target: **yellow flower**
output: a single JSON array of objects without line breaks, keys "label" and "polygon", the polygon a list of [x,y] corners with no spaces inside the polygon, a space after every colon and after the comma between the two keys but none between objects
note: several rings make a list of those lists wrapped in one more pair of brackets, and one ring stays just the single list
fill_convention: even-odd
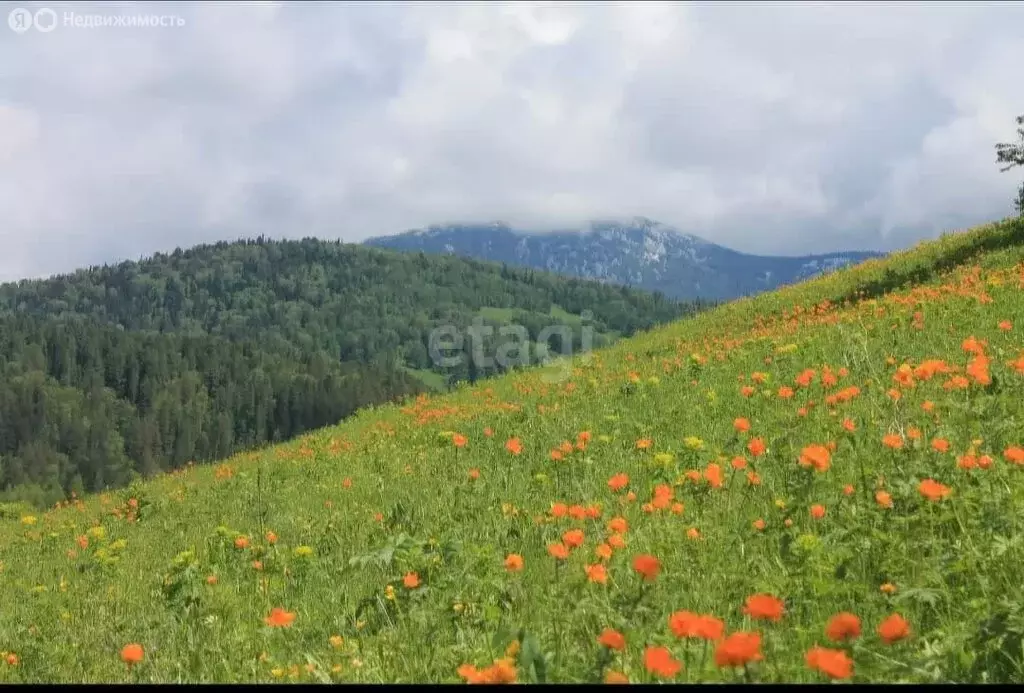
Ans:
[{"label": "yellow flower", "polygon": [[284,677],[285,671],[282,667],[276,667],[271,670],[272,677],[279,678]]},{"label": "yellow flower", "polygon": [[339,635],[332,635],[329,639],[330,645],[334,648],[338,648],[342,646],[345,640]]},{"label": "yellow flower", "polygon": [[698,437],[694,436],[687,436],[683,441],[687,448],[694,450],[702,450],[704,446],[704,442]]},{"label": "yellow flower", "polygon": [[294,552],[296,556],[301,557],[308,557],[314,553],[313,547],[302,545],[295,548]]},{"label": "yellow flower", "polygon": [[21,518],[21,523],[24,525],[29,526],[33,525],[37,522],[37,518],[32,515],[26,515]]},{"label": "yellow flower", "polygon": [[506,649],[505,653],[506,657],[515,657],[518,653],[520,649],[520,644],[518,640],[513,640]]},{"label": "yellow flower", "polygon": [[87,531],[87,535],[92,538],[98,541],[103,540],[106,536],[106,532],[104,526],[94,526]]},{"label": "yellow flower", "polygon": [[672,462],[674,458],[672,453],[657,453],[654,457],[654,462],[660,465],[667,465]]},{"label": "yellow flower", "polygon": [[395,594],[394,587],[390,584],[385,587],[385,595],[387,599],[391,600],[395,600]]}]

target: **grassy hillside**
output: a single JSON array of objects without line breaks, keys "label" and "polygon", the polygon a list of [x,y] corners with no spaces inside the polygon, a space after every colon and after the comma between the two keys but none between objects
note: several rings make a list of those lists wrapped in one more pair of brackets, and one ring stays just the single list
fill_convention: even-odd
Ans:
[{"label": "grassy hillside", "polygon": [[523,371],[456,392],[361,412],[345,423],[282,446],[175,473],[43,513],[6,505],[0,525],[1,681],[235,681],[454,682],[462,680],[578,681],[1023,681],[1024,609],[1017,584],[1024,555],[1024,435],[1020,426],[1024,398],[1024,224],[1016,220],[980,228],[636,336],[576,361],[570,371]]},{"label": "grassy hillside", "polygon": [[[608,344],[619,336],[675,319],[700,308],[651,294],[538,272],[455,258],[426,257],[320,240],[274,241],[262,239],[203,246],[44,280],[0,284],[0,500],[27,500],[44,507],[77,494],[122,487],[134,479],[281,441],[341,420],[360,407],[397,400],[418,392],[445,390],[455,382],[485,378],[504,371],[508,363],[474,363],[468,328],[477,322],[496,328],[513,321],[525,329],[526,355],[535,362],[543,345],[561,353],[587,343]],[[431,337],[437,328],[452,328],[463,338],[455,365],[439,364]],[[482,339],[482,356],[493,357],[497,342],[494,336]],[[552,335],[544,330],[564,325],[570,332]]]}]

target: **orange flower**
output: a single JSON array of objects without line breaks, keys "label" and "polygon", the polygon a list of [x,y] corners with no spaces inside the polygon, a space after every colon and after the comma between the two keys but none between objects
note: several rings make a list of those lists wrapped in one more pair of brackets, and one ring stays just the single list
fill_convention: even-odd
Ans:
[{"label": "orange flower", "polygon": [[565,503],[557,502],[551,505],[551,515],[556,518],[560,518],[566,516],[568,512],[568,507]]},{"label": "orange flower", "polygon": [[855,422],[848,418],[845,418],[842,423],[843,428],[849,432],[854,432],[856,429]]},{"label": "orange flower", "polygon": [[766,523],[764,519],[760,518],[753,522],[753,528],[758,531],[763,531],[766,527]]},{"label": "orange flower", "polygon": [[1011,321],[1007,320],[1003,320],[998,323],[998,328],[1003,331],[1007,331],[1011,330],[1013,326]]},{"label": "orange flower", "polygon": [[812,467],[819,472],[823,472],[829,470],[831,455],[829,451],[824,445],[813,444],[803,448],[799,458],[798,463],[801,467]]},{"label": "orange flower", "polygon": [[750,440],[747,446],[747,450],[755,457],[759,457],[767,450],[763,440],[757,437]]},{"label": "orange flower", "polygon": [[268,531],[265,536],[267,542],[272,545],[276,543],[278,538],[276,534],[272,531]]},{"label": "orange flower", "polygon": [[294,612],[289,612],[279,607],[274,607],[268,616],[264,620],[266,624],[271,627],[290,627],[294,622],[296,615]]},{"label": "orange flower", "polygon": [[596,547],[595,552],[599,559],[603,560],[607,560],[611,558],[613,554],[612,547],[606,543],[602,543]]},{"label": "orange flower", "polygon": [[908,622],[900,615],[895,613],[885,619],[877,628],[877,633],[885,643],[892,644],[909,636],[911,632]]},{"label": "orange flower", "polygon": [[936,502],[946,497],[950,494],[952,489],[932,479],[926,479],[920,482],[918,489],[920,493],[932,502]]},{"label": "orange flower", "polygon": [[931,446],[933,450],[937,452],[944,453],[949,450],[950,444],[948,440],[941,438],[936,438],[931,441]]},{"label": "orange flower", "polygon": [[855,490],[853,485],[848,484],[844,486],[843,491],[844,495],[849,496],[854,494]]},{"label": "orange flower", "polygon": [[617,473],[608,480],[608,486],[613,492],[617,492],[627,486],[629,482],[629,477],[624,473]]},{"label": "orange flower", "polygon": [[485,427],[483,431],[484,435],[489,438],[493,436],[493,430],[489,427]]},{"label": "orange flower", "polygon": [[749,484],[753,486],[757,486],[761,484],[761,479],[759,475],[755,472],[752,471],[747,473],[747,479]]},{"label": "orange flower", "polygon": [[714,641],[720,639],[724,631],[724,622],[710,615],[701,615],[686,611],[677,611],[669,616],[668,623],[670,629],[677,638],[696,638]]},{"label": "orange flower", "polygon": [[625,649],[626,643],[625,639],[622,633],[610,628],[605,628],[598,638],[598,643],[603,646],[614,650],[621,651]]},{"label": "orange flower", "polygon": [[670,511],[674,514],[679,515],[684,512],[684,504],[679,502],[674,502],[670,508]]},{"label": "orange flower", "polygon": [[469,470],[468,475],[471,480],[477,480],[480,476],[480,472],[478,468],[474,468]]},{"label": "orange flower", "polygon": [[403,581],[404,586],[408,589],[413,589],[420,585],[420,580],[418,574],[415,572],[409,572],[404,576]]},{"label": "orange flower", "polygon": [[625,674],[615,671],[609,671],[605,674],[604,683],[609,684],[629,684],[629,679]]},{"label": "orange flower", "polygon": [[854,639],[861,635],[861,623],[859,618],[854,614],[847,612],[840,612],[831,618],[826,627],[825,634],[831,640],[837,642]]},{"label": "orange flower", "polygon": [[853,662],[844,651],[814,646],[806,653],[805,660],[808,668],[819,671],[834,679],[845,679],[853,675]]},{"label": "orange flower", "polygon": [[721,472],[721,469],[718,464],[710,463],[707,467],[704,473],[704,477],[712,488],[719,488],[723,485],[723,480]]},{"label": "orange flower", "polygon": [[626,543],[624,539],[620,534],[614,534],[609,536],[607,542],[613,549],[620,550],[626,547]]},{"label": "orange flower", "polygon": [[603,584],[607,584],[607,572],[605,566],[601,564],[593,564],[585,566],[585,570],[588,580],[595,583]]},{"label": "orange flower", "polygon": [[747,462],[745,458],[741,456],[736,456],[732,458],[730,463],[731,467],[735,470],[741,470],[747,468]]},{"label": "orange flower", "polygon": [[903,447],[903,440],[901,436],[897,434],[888,434],[883,437],[882,441],[884,445],[892,449],[899,449]]},{"label": "orange flower", "polygon": [[648,449],[652,446],[653,442],[650,438],[646,438],[636,440],[636,448],[640,450],[644,450]]},{"label": "orange flower", "polygon": [[559,542],[548,545],[547,550],[551,556],[559,560],[564,560],[568,558],[569,554],[569,548],[564,544]]},{"label": "orange flower", "polygon": [[569,515],[574,519],[581,520],[585,518],[587,514],[586,510],[583,506],[578,504],[573,504],[575,505],[570,506],[568,510]]},{"label": "orange flower", "polygon": [[234,546],[238,549],[244,549],[248,548],[249,544],[249,539],[244,536],[238,536],[234,541]]},{"label": "orange flower", "polygon": [[747,598],[745,605],[742,612],[752,618],[777,622],[781,620],[783,614],[784,608],[783,602],[777,598],[769,594],[755,594]]},{"label": "orange flower", "polygon": [[787,399],[793,397],[794,393],[793,388],[786,386],[781,386],[778,390],[777,394],[779,398]]},{"label": "orange flower", "polygon": [[626,519],[622,517],[616,517],[609,521],[606,528],[611,532],[620,534],[626,532],[628,528],[628,523]]},{"label": "orange flower", "polygon": [[756,632],[741,632],[734,632],[717,644],[714,654],[715,663],[719,668],[730,667],[742,667],[751,662],[764,659],[760,650],[761,644],[761,635]]},{"label": "orange flower", "polygon": [[876,503],[880,506],[884,508],[892,508],[893,504],[891,496],[888,492],[880,490],[876,492],[875,497]]},{"label": "orange flower", "polygon": [[696,540],[700,538],[700,532],[696,527],[692,527],[687,530],[687,537],[692,540]]},{"label": "orange flower", "polygon": [[740,433],[745,432],[750,430],[750,422],[745,418],[740,417],[734,420],[733,424],[735,431]]},{"label": "orange flower", "polygon": [[1007,448],[1003,451],[1003,455],[1006,460],[1016,465],[1024,465],[1024,447],[1016,446],[1012,446]]},{"label": "orange flower", "polygon": [[206,583],[211,586],[216,585],[218,581],[218,577],[214,574],[206,576]]},{"label": "orange flower", "polygon": [[452,441],[453,445],[457,448],[461,448],[466,446],[468,440],[463,434],[455,433],[452,437]]},{"label": "orange flower", "polygon": [[512,553],[507,556],[504,562],[505,569],[510,572],[517,572],[522,570],[524,565],[524,558],[519,554]]},{"label": "orange flower", "polygon": [[756,390],[753,386],[746,385],[742,387],[740,391],[742,396],[749,398],[754,394]]},{"label": "orange flower", "polygon": [[651,673],[662,678],[671,678],[677,675],[683,665],[677,660],[673,658],[671,653],[666,647],[658,647],[649,647],[645,650],[644,657],[644,666]]},{"label": "orange flower", "polygon": [[644,580],[649,582],[655,580],[660,571],[661,565],[659,560],[654,556],[646,554],[642,554],[635,557],[633,561],[633,568],[638,574],[642,575]]},{"label": "orange flower", "polygon": [[518,455],[523,451],[523,447],[519,439],[515,437],[508,439],[505,445],[506,450],[510,452],[513,455]]},{"label": "orange flower", "polygon": [[130,666],[138,663],[142,661],[144,657],[144,649],[139,643],[130,643],[123,647],[120,654],[121,660]]},{"label": "orange flower", "polygon": [[5,659],[6,663],[10,666],[17,666],[19,662],[18,656],[14,653],[8,653]]},{"label": "orange flower", "polygon": [[897,591],[897,587],[894,584],[886,582],[880,586],[880,590],[885,594],[889,595],[893,594]]},{"label": "orange flower", "polygon": [[826,514],[826,509],[823,505],[819,504],[815,504],[810,507],[810,515],[815,519],[822,519]]},{"label": "orange flower", "polygon": [[581,546],[584,542],[585,539],[583,531],[578,529],[574,529],[568,531],[563,534],[562,538],[565,545],[571,548],[575,548]]}]

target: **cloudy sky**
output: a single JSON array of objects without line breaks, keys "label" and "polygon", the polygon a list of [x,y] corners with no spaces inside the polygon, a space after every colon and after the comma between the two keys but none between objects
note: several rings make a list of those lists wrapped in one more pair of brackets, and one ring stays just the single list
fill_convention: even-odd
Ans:
[{"label": "cloudy sky", "polygon": [[[950,229],[1009,215],[1019,173],[999,173],[993,144],[1014,139],[1014,117],[1024,111],[1019,69],[1024,63],[1024,4],[764,3],[286,3],[0,3],[4,17],[15,8],[54,8],[59,21],[51,32],[0,30],[0,280],[31,277],[239,236],[366,238],[449,221],[506,221],[529,228],[574,226],[593,218],[646,216],[745,252],[772,254],[897,248]],[[182,27],[84,27],[64,22],[66,12],[107,16],[165,14],[184,19]]]}]

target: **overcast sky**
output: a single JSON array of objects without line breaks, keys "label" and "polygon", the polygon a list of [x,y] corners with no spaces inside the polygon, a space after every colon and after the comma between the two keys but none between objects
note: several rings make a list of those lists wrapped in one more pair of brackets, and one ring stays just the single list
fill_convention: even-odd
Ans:
[{"label": "overcast sky", "polygon": [[[0,30],[0,280],[37,276],[239,236],[320,237],[355,241],[443,222],[503,220],[531,228],[575,226],[591,218],[646,216],[747,253],[780,254],[902,247],[939,232],[1009,215],[1020,172],[1000,174],[993,144],[1015,138],[1014,116],[1024,112],[1024,4],[766,3],[307,3],[0,3],[4,18],[15,8],[54,8],[58,22],[51,32]],[[183,18],[184,27],[65,26],[65,12],[108,16],[162,14]]]}]

